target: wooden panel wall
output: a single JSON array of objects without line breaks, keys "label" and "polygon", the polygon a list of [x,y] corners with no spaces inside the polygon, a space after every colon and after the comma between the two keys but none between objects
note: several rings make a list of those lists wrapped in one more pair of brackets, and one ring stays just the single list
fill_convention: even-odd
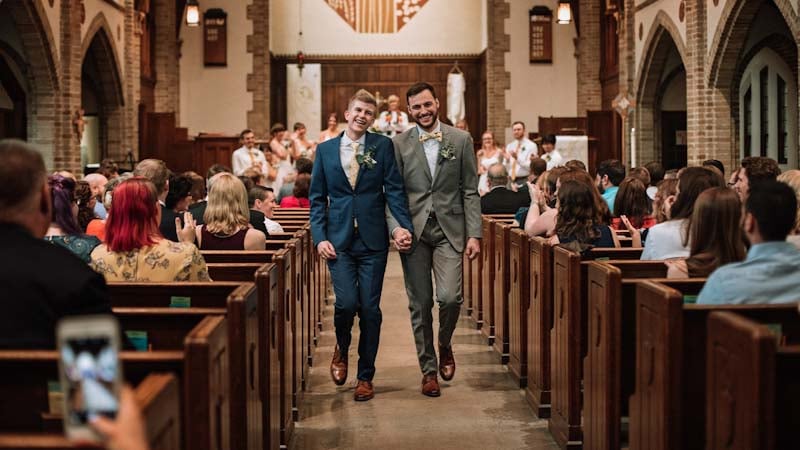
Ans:
[{"label": "wooden panel wall", "polygon": [[[337,112],[341,122],[349,99],[356,90],[363,88],[374,94],[378,90],[383,98],[395,93],[401,98],[401,110],[406,110],[405,91],[416,81],[427,81],[434,87],[440,100],[440,117],[447,117],[446,86],[448,74],[456,62],[464,74],[467,84],[465,95],[466,119],[475,142],[479,142],[478,136],[486,126],[486,95],[484,61],[481,55],[474,56],[366,57],[306,57],[306,63],[322,63],[322,124],[308,125],[312,138],[317,134],[314,128],[323,129],[329,112]],[[286,65],[295,62],[293,57],[272,57],[271,115],[273,122],[286,123]]]}]

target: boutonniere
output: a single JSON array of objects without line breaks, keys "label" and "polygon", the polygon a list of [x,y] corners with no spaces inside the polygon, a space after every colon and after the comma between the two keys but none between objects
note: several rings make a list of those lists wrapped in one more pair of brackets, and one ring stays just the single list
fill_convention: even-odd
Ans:
[{"label": "boutonniere", "polygon": [[371,169],[375,166],[376,162],[374,156],[376,149],[374,146],[370,146],[362,153],[356,155],[357,163],[362,167],[366,169]]},{"label": "boutonniere", "polygon": [[450,142],[444,142],[440,145],[439,152],[439,156],[441,161],[449,160],[453,160],[456,158],[455,151],[455,146]]},{"label": "boutonniere", "polygon": [[550,162],[551,158],[551,157],[550,153],[546,153],[543,157],[543,158],[546,162]]}]

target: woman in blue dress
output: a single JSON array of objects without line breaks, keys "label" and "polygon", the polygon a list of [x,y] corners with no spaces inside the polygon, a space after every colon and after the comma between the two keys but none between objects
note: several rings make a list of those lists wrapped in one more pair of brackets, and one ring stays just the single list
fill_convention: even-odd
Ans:
[{"label": "woman in blue dress", "polygon": [[45,237],[49,242],[67,248],[87,263],[90,261],[90,254],[101,241],[96,237],[84,234],[78,224],[77,218],[78,210],[78,200],[75,196],[76,183],[73,179],[64,177],[60,175],[52,175],[48,179],[53,207],[53,219]]}]

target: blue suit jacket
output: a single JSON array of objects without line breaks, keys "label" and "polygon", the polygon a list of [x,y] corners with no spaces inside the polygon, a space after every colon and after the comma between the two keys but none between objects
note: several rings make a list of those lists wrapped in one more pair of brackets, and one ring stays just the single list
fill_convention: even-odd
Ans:
[{"label": "blue suit jacket", "polygon": [[354,189],[350,184],[340,159],[341,135],[318,145],[311,179],[310,194],[310,216],[312,237],[316,246],[323,241],[330,241],[337,251],[343,251],[349,248],[354,233],[354,218],[357,222],[361,238],[368,249],[376,251],[388,249],[389,239],[386,218],[386,205],[400,226],[414,233],[402,178],[397,168],[392,141],[381,134],[366,133],[364,152],[372,152],[376,163],[369,169],[362,163]]}]

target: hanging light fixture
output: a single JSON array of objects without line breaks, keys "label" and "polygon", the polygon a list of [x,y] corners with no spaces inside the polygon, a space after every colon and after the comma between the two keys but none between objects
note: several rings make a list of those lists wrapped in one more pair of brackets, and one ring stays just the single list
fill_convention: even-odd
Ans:
[{"label": "hanging light fixture", "polygon": [[564,0],[560,0],[558,5],[557,16],[557,24],[567,24],[571,23],[572,19],[572,14],[570,2]]},{"label": "hanging light fixture", "polygon": [[197,27],[200,22],[200,12],[198,0],[188,0],[186,4],[186,24],[191,27]]}]

